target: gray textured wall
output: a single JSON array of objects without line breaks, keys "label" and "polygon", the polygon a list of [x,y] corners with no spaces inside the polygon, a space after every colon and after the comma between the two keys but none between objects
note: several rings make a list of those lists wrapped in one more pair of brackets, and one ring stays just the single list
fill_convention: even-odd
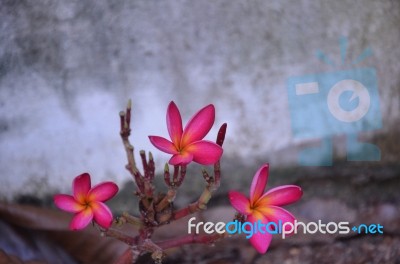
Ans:
[{"label": "gray textured wall", "polygon": [[[106,179],[126,179],[127,174],[124,170],[125,158],[118,136],[118,113],[124,106],[128,98],[132,98],[134,105],[134,143],[140,148],[156,151],[148,142],[147,134],[167,135],[165,125],[165,109],[170,100],[175,100],[182,110],[185,121],[193,112],[209,103],[215,103],[217,110],[216,125],[228,121],[229,131],[224,152],[228,155],[241,157],[251,154],[260,158],[298,143],[292,138],[286,88],[286,81],[289,76],[333,70],[315,58],[315,50],[322,49],[338,62],[339,56],[338,39],[343,35],[349,38],[348,58],[354,58],[369,46],[375,54],[360,65],[376,67],[378,75],[384,128],[379,133],[390,131],[399,121],[400,72],[400,2],[395,0],[286,1],[105,1],[0,1],[0,193],[7,195],[14,192],[28,192],[41,186],[50,186],[65,189],[70,183],[72,177],[84,171],[92,172],[96,182]],[[167,155],[157,154],[159,163],[166,161]],[[293,160],[292,156],[278,158]],[[217,125],[210,135],[215,136]]]}]

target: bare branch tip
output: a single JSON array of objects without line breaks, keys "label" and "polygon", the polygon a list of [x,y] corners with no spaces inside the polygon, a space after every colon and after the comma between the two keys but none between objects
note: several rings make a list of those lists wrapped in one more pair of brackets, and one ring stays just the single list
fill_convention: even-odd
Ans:
[{"label": "bare branch tip", "polygon": [[218,132],[216,143],[221,146],[223,145],[225,138],[227,126],[227,123],[223,123],[225,124],[222,124]]}]

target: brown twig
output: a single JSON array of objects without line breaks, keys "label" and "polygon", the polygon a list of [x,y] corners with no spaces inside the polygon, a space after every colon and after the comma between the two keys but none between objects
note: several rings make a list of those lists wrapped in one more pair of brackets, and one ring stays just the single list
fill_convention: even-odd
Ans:
[{"label": "brown twig", "polygon": [[102,232],[103,234],[108,237],[112,237],[117,239],[123,242],[128,245],[133,246],[138,244],[139,238],[138,236],[132,237],[125,234],[120,231],[113,228],[108,228],[110,229],[104,230]]},{"label": "brown twig", "polygon": [[144,186],[143,182],[142,177],[136,166],[134,155],[134,147],[130,144],[129,138],[131,131],[130,125],[131,113],[131,100],[129,100],[127,107],[126,112],[120,111],[120,134],[126,152],[128,163],[125,168],[130,172],[134,179],[137,186],[139,192],[142,193],[144,192]]},{"label": "brown twig", "polygon": [[[221,148],[224,142],[227,129],[227,123],[224,123],[220,128],[218,133],[216,142]],[[221,172],[220,167],[220,161],[219,161],[215,164],[214,165],[215,187],[219,189],[220,183]]]},{"label": "brown twig", "polygon": [[[174,220],[176,220],[198,211],[204,210],[207,208],[207,204],[212,197],[212,193],[218,189],[220,185],[220,179],[221,175],[220,168],[220,161],[217,161],[214,165],[214,176],[210,176],[204,168],[202,171],[203,176],[207,183],[205,188],[197,201],[191,204],[186,207],[174,212],[172,218]],[[220,127],[216,141],[218,145],[222,147],[225,137],[227,126],[226,122]]]},{"label": "brown twig", "polygon": [[149,174],[148,165],[146,157],[146,154],[144,150],[142,150],[138,153],[140,153],[140,158],[141,156],[142,163],[144,174],[144,178],[149,180]]},{"label": "brown twig", "polygon": [[121,218],[120,216],[119,221],[121,221],[126,222],[138,227],[139,228],[143,227],[143,223],[142,220],[137,217],[131,215],[127,212],[123,212]]},{"label": "brown twig", "polygon": [[[212,243],[226,234],[198,235],[189,235],[155,243],[150,239],[153,233],[155,228],[193,213],[205,209],[213,193],[220,185],[220,160],[214,164],[214,173],[211,177],[206,170],[202,170],[203,177],[207,183],[202,193],[197,201],[182,209],[172,213],[172,204],[178,189],[185,179],[186,171],[186,165],[178,165],[174,166],[174,171],[171,178],[168,164],[165,165],[164,172],[164,180],[168,188],[167,194],[155,195],[153,182],[155,174],[155,165],[152,154],[149,152],[147,160],[145,151],[140,151],[140,155],[143,167],[143,176],[139,171],[136,166],[134,155],[134,148],[129,141],[129,137],[131,133],[131,101],[129,101],[125,112],[120,112],[120,133],[127,157],[128,163],[126,167],[133,177],[137,186],[137,194],[140,199],[139,204],[139,210],[141,214],[141,219],[125,213],[117,220],[117,224],[129,223],[139,228],[139,236],[132,237],[112,228],[102,231],[105,235],[114,237],[131,246],[131,248],[123,254],[117,263],[134,263],[142,252],[151,252],[154,260],[160,261],[163,256],[163,250],[169,248],[192,243]],[[227,125],[223,124],[220,128],[217,136],[216,143],[222,147],[225,137]]]},{"label": "brown twig", "polygon": [[164,197],[156,206],[156,211],[159,212],[160,212],[168,206],[174,201],[176,194],[176,188],[170,187],[172,188],[169,188],[167,193]]},{"label": "brown twig", "polygon": [[177,188],[179,188],[183,181],[185,177],[186,173],[186,166],[184,165],[179,166],[175,165],[174,167],[174,171],[173,175],[172,182],[171,181],[169,170],[169,166],[170,165],[166,164],[164,170],[164,180],[165,182],[168,187],[168,191],[166,195],[164,197],[158,204],[156,208],[157,211],[160,212],[170,204],[174,201],[177,192]]},{"label": "brown twig", "polygon": [[155,165],[153,157],[151,152],[149,152],[149,156],[148,169],[148,176],[151,182],[153,182],[155,174]]},{"label": "brown twig", "polygon": [[164,180],[165,184],[169,187],[171,186],[171,182],[169,168],[168,164],[166,163],[164,167]]},{"label": "brown twig", "polygon": [[171,184],[174,188],[175,186],[178,181],[178,176],[180,167],[176,165],[174,167],[173,179]]},{"label": "brown twig", "polygon": [[196,202],[192,203],[186,207],[173,212],[172,219],[173,220],[177,220],[186,216],[202,210],[205,210],[207,208],[207,204],[211,198],[212,194],[209,187],[206,187],[203,191],[199,198]]},{"label": "brown twig", "polygon": [[179,177],[178,177],[176,182],[175,183],[176,187],[180,187],[180,186],[183,182],[184,179],[186,175],[186,165],[181,165],[180,168],[180,172]]}]

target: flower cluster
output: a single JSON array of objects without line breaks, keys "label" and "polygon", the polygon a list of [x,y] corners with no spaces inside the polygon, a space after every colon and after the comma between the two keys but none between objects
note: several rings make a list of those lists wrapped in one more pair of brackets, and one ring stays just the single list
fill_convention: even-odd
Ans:
[{"label": "flower cluster", "polygon": [[[204,139],[213,126],[215,119],[215,108],[211,103],[198,111],[183,128],[180,111],[174,102],[169,103],[166,116],[167,128],[170,139],[157,136],[149,136],[150,142],[158,149],[173,156],[168,161],[175,168],[171,179],[167,163],[164,170],[164,179],[169,189],[167,194],[159,195],[153,193],[154,163],[151,153],[149,153],[149,162],[147,162],[145,152],[140,151],[144,170],[144,176],[137,170],[134,159],[133,148],[129,143],[131,110],[129,102],[126,112],[121,112],[121,135],[128,158],[128,163],[126,167],[134,177],[138,189],[139,205],[141,212],[141,219],[125,214],[125,221],[136,224],[141,228],[139,232],[143,238],[136,240],[116,231],[108,233],[130,245],[139,241],[144,244],[140,248],[151,248],[152,253],[158,256],[161,249],[168,248],[168,243],[162,241],[158,246],[149,240],[154,228],[178,219],[199,210],[204,210],[212,192],[218,188],[220,180],[220,159],[223,153],[222,145],[224,140],[226,129],[226,124],[222,125],[215,143]],[[268,178],[269,165],[265,164],[256,172],[251,185],[249,198],[239,192],[229,191],[229,198],[232,205],[239,213],[238,219],[245,219],[250,222],[260,222],[264,224],[272,222],[294,222],[296,217],[281,207],[295,202],[301,198],[302,192],[300,187],[293,185],[287,185],[274,188],[264,193]],[[72,187],[73,195],[59,194],[54,196],[54,201],[57,207],[74,215],[70,224],[70,229],[75,230],[83,229],[92,221],[108,232],[113,222],[113,215],[104,202],[114,197],[118,191],[118,186],[112,182],[104,182],[92,187],[89,173],[83,173],[74,179]],[[172,213],[171,203],[175,197],[176,190],[185,177],[186,165],[193,161],[203,165],[214,165],[214,176],[208,175],[207,171],[203,169],[202,173],[207,185],[198,201],[184,208]],[[269,232],[263,233],[258,232],[249,239],[251,243],[258,252],[265,254],[273,237]],[[217,240],[219,236],[208,238],[184,238],[179,242],[170,242],[175,246],[181,243],[193,243],[200,241],[208,242]]]}]

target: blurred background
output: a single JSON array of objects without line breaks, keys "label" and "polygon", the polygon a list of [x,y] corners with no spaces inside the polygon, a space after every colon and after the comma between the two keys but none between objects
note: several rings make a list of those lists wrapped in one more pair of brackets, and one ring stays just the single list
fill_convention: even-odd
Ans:
[{"label": "blurred background", "polygon": [[[170,260],[175,262],[238,263],[364,263],[398,263],[400,204],[399,126],[400,112],[400,2],[396,0],[366,1],[227,1],[90,1],[5,1],[0,2],[0,197],[4,202],[4,231],[17,213],[10,211],[10,205],[26,203],[52,207],[51,195],[57,192],[70,192],[72,179],[83,172],[90,172],[94,183],[106,180],[116,181],[121,189],[119,196],[110,203],[117,214],[125,210],[135,213],[137,209],[129,174],[124,168],[126,159],[119,135],[119,111],[124,109],[129,98],[133,101],[133,143],[137,150],[144,149],[153,153],[159,173],[170,156],[156,150],[149,142],[147,135],[168,136],[165,120],[166,108],[172,99],[180,109],[185,124],[198,109],[212,102],[216,108],[216,121],[207,139],[214,140],[219,127],[224,121],[229,125],[224,147],[222,184],[210,206],[216,216],[229,209],[226,191],[234,189],[247,193],[252,177],[261,164],[269,161],[272,171],[268,188],[282,184],[298,184],[304,189],[304,198],[290,209],[304,221],[319,219],[346,221],[353,223],[380,222],[385,225],[385,235],[340,238],[311,236],[276,242],[265,256],[257,255],[244,239],[238,246],[228,242],[208,250],[214,254],[204,254],[204,245],[171,252]],[[333,119],[327,110],[329,85],[324,84],[324,72],[340,81],[342,71],[373,68],[375,84],[365,83],[371,97],[371,115],[367,114],[359,123],[345,127],[342,123],[316,121]],[[194,166],[176,200],[176,206],[180,207],[195,199],[201,192],[203,183],[198,166]],[[290,80],[311,75],[309,81],[320,82],[320,96],[304,102],[298,101]],[[356,136],[357,140],[375,144],[378,155],[356,156],[369,148],[357,148],[355,161],[349,161],[348,132]],[[328,147],[322,152],[306,152],[307,162],[300,160],[304,149],[321,145],[328,139]],[[18,247],[7,247],[5,240],[1,247],[10,254],[18,255]],[[311,129],[321,131],[308,137],[299,137]],[[331,162],[320,163],[321,154]],[[353,76],[361,82],[367,75]],[[186,249],[197,254],[182,254]]]}]

